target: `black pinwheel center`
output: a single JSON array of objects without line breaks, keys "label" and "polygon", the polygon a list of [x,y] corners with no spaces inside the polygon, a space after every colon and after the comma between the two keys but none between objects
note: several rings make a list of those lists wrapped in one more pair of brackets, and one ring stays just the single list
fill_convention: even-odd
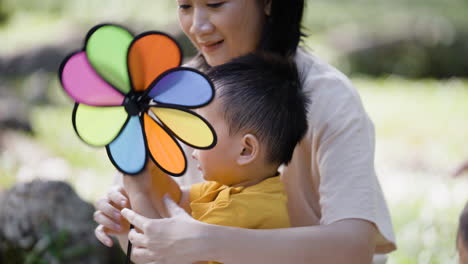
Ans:
[{"label": "black pinwheel center", "polygon": [[131,93],[126,96],[124,102],[124,106],[126,111],[129,115],[134,116],[139,115],[146,110],[149,104],[150,99],[146,98],[147,97],[142,96],[142,93]]}]

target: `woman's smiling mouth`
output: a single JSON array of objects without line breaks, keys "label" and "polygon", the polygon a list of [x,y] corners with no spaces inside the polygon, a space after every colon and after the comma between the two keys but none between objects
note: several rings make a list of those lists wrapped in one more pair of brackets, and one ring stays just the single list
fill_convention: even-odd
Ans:
[{"label": "woman's smiling mouth", "polygon": [[224,39],[216,42],[209,42],[199,43],[203,53],[207,53],[212,52],[216,50],[224,43]]}]

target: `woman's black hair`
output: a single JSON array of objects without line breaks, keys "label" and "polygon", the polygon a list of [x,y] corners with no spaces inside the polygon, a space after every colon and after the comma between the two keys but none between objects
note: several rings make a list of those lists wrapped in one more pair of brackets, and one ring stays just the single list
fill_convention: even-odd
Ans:
[{"label": "woman's black hair", "polygon": [[458,235],[457,237],[463,241],[463,245],[466,247],[468,247],[468,203],[467,203],[464,208],[460,216],[459,220]]},{"label": "woman's black hair", "polygon": [[[259,51],[271,53],[282,56],[290,56],[294,55],[302,37],[307,36],[303,31],[301,23],[305,6],[305,0],[269,0],[271,3],[270,15],[267,16],[258,48]],[[206,62],[201,53],[199,53],[194,58],[191,66],[203,71],[207,71],[210,67]],[[264,1],[262,0],[254,0],[257,1]]]},{"label": "woman's black hair", "polygon": [[271,0],[271,10],[263,30],[263,35],[259,47],[260,50],[271,52],[283,56],[294,55],[301,39],[305,35],[302,31],[303,27],[301,25],[305,3],[304,0]]}]

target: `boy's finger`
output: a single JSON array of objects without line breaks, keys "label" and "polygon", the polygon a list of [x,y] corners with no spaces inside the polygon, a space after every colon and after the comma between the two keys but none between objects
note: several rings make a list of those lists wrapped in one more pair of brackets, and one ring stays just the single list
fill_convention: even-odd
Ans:
[{"label": "boy's finger", "polygon": [[132,210],[125,208],[121,211],[121,212],[123,216],[127,219],[129,223],[138,228],[144,231],[144,228],[145,224],[149,222],[151,220],[147,218],[136,213]]}]

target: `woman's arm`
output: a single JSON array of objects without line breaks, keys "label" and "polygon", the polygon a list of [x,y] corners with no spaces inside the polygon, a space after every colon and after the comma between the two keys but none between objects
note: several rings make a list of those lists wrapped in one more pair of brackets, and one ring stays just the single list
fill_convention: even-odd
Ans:
[{"label": "woman's arm", "polygon": [[[359,264],[372,263],[375,245],[375,229],[373,225],[366,221],[355,219],[347,219],[329,225],[300,227],[296,228],[262,230],[242,229],[213,226],[207,227],[211,233],[211,241],[201,250],[210,251],[214,259],[226,264],[242,263],[246,264],[261,263],[277,264],[286,263],[308,263]],[[207,250],[210,245],[213,250]]]},{"label": "woman's arm", "polygon": [[245,264],[256,263],[282,264],[287,263],[305,263],[362,264],[371,263],[375,245],[375,227],[368,221],[356,219],[346,219],[329,225],[300,227],[295,228],[254,230],[206,224],[193,219],[170,199],[166,199],[166,206],[171,218],[152,220],[139,215],[125,208],[121,213],[133,224],[141,228],[144,234],[138,234],[132,231],[129,236],[130,240],[140,249],[133,253],[136,258],[143,261],[154,261],[161,264],[170,263],[191,263],[204,260],[218,261],[227,264],[241,263]]}]

